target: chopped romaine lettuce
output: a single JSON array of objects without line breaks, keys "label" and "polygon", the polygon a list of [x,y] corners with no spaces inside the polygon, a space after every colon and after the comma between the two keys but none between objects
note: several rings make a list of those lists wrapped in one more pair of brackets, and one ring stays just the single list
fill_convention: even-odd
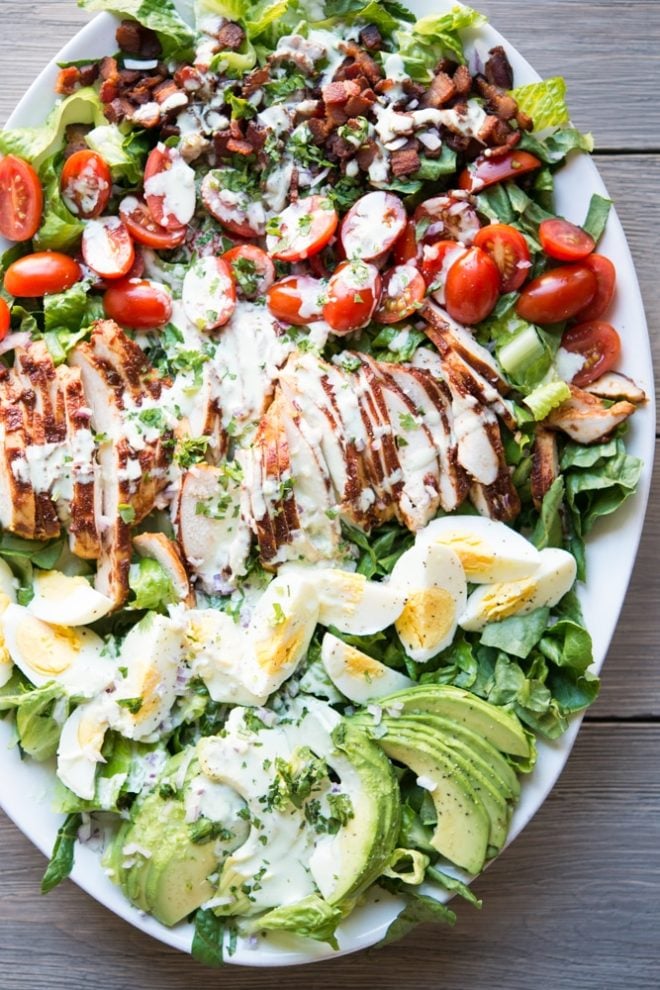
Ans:
[{"label": "chopped romaine lettuce", "polygon": [[534,122],[534,131],[539,132],[551,128],[555,128],[569,123],[570,117],[566,101],[566,81],[561,77],[554,77],[537,83],[528,84],[514,89],[511,94],[518,104],[519,109],[530,116]]},{"label": "chopped romaine lettuce", "polygon": [[160,563],[152,558],[143,558],[135,564],[132,564],[129,571],[129,585],[135,597],[130,603],[134,609],[162,610],[169,604],[176,602],[177,598],[171,580]]},{"label": "chopped romaine lettuce", "polygon": [[273,909],[255,920],[253,924],[253,931],[285,931],[326,943],[335,949],[339,948],[335,934],[336,929],[343,917],[343,911],[339,908],[333,907],[316,894],[312,894],[299,901]]},{"label": "chopped romaine lettuce", "polygon": [[183,59],[192,52],[194,36],[190,28],[180,17],[172,0],[78,0],[78,6],[90,11],[109,11],[119,16],[124,16],[136,20],[145,27],[155,31],[162,47],[162,54],[165,59],[176,58]]},{"label": "chopped romaine lettuce", "polygon": [[75,246],[81,238],[84,227],[84,223],[74,216],[67,207],[61,197],[59,173],[55,166],[55,157],[44,162],[39,171],[44,193],[44,211],[41,225],[34,239],[34,246],[39,250],[67,250]]},{"label": "chopped romaine lettuce", "polygon": [[553,409],[570,399],[571,395],[569,386],[562,380],[548,382],[538,386],[523,399],[524,404],[528,407],[537,421],[545,419]]},{"label": "chopped romaine lettuce", "polygon": [[14,710],[18,740],[22,750],[34,759],[41,762],[55,755],[62,727],[69,713],[69,702],[61,686],[53,682],[34,689],[27,681],[19,680],[18,689],[14,694],[3,692],[0,696],[0,712]]},{"label": "chopped romaine lettuce", "polygon": [[114,181],[124,181],[131,186],[137,185],[142,181],[146,157],[150,148],[149,139],[144,131],[131,131],[128,135],[124,134],[116,124],[106,123],[91,130],[85,137],[88,147],[102,156],[110,168]]},{"label": "chopped romaine lettuce", "polygon": [[427,83],[433,78],[435,67],[442,58],[448,57],[457,62],[464,63],[465,58],[460,31],[486,23],[485,17],[469,7],[456,6],[449,12],[438,17],[431,15],[417,21],[407,30],[397,32],[395,36],[398,49],[403,59],[406,70],[415,81]]},{"label": "chopped romaine lettuce", "polygon": [[76,813],[67,815],[66,819],[58,831],[51,857],[41,883],[41,892],[45,894],[51,891],[70,875],[74,862],[74,856],[75,844],[78,837],[78,831],[82,823],[82,816]]},{"label": "chopped romaine lettuce", "polygon": [[612,201],[595,193],[591,199],[586,219],[582,225],[584,230],[593,237],[594,241],[598,242],[602,236],[605,230],[612,205]]}]

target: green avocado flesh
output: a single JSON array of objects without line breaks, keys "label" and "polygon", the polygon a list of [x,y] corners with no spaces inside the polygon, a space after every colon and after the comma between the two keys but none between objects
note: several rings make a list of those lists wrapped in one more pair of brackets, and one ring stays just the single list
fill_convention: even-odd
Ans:
[{"label": "green avocado flesh", "polygon": [[470,730],[502,752],[527,759],[530,755],[530,744],[527,736],[516,716],[497,707],[459,688],[447,685],[421,685],[379,700],[378,704],[385,710],[394,706],[403,714],[437,715],[449,719]]}]

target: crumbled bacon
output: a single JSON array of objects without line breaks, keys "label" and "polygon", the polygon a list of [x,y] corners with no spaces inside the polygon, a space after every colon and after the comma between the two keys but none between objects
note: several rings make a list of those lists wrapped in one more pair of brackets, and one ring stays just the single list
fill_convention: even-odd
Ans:
[{"label": "crumbled bacon", "polygon": [[505,90],[511,90],[513,87],[513,71],[503,46],[497,46],[489,51],[490,57],[486,63],[485,68],[485,75],[488,82]]},{"label": "crumbled bacon", "polygon": [[65,140],[64,155],[65,159],[78,151],[89,149],[85,138],[91,129],[91,125],[77,124],[69,124],[65,130]]},{"label": "crumbled bacon", "polygon": [[377,51],[381,49],[383,44],[383,39],[379,29],[376,24],[370,24],[361,29],[359,36],[359,40],[364,47],[370,51]]},{"label": "crumbled bacon", "polygon": [[491,109],[493,113],[503,121],[509,121],[515,118],[518,109],[517,104],[514,98],[501,88],[490,83],[482,76],[476,76],[475,83],[478,93],[488,101],[488,105]]},{"label": "crumbled bacon", "polygon": [[123,20],[116,31],[117,44],[122,51],[146,60],[159,58],[162,52],[162,48],[157,36],[154,31],[141,25],[135,21]]},{"label": "crumbled bacon", "polygon": [[456,88],[457,94],[460,97],[466,97],[470,92],[472,88],[472,77],[468,68],[466,65],[459,65],[456,69],[453,76],[453,81]]},{"label": "crumbled bacon", "polygon": [[444,72],[439,72],[435,76],[430,85],[421,98],[419,103],[423,107],[428,107],[439,108],[445,105],[457,95],[457,90],[454,82],[451,77]]},{"label": "crumbled bacon", "polygon": [[55,90],[58,94],[65,95],[71,95],[78,87],[81,84],[80,71],[77,67],[73,67],[62,68],[58,74],[55,86]]},{"label": "crumbled bacon", "polygon": [[419,170],[421,163],[417,148],[417,141],[408,141],[406,146],[391,153],[391,167],[393,175],[398,178],[415,173]]},{"label": "crumbled bacon", "polygon": [[237,51],[242,45],[246,37],[245,32],[241,26],[234,22],[226,22],[220,29],[217,35],[217,39],[221,50]]},{"label": "crumbled bacon", "polygon": [[242,94],[244,98],[251,96],[260,89],[270,80],[271,74],[270,66],[266,65],[255,69],[243,78]]}]

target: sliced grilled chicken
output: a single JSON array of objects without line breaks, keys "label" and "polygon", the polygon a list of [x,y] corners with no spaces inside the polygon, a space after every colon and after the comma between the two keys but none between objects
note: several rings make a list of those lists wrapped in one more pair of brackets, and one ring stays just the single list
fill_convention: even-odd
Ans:
[{"label": "sliced grilled chicken", "polygon": [[362,354],[354,354],[354,358],[360,361],[356,385],[359,408],[369,438],[361,454],[370,486],[375,495],[375,501],[371,511],[375,514],[377,523],[381,524],[394,517],[402,492],[403,478],[393,431],[379,373]]},{"label": "sliced grilled chicken", "polygon": [[101,486],[100,469],[96,460],[93,435],[91,431],[91,410],[87,405],[83,389],[80,369],[62,365],[57,370],[57,376],[63,398],[67,432],[67,441],[72,459],[71,464],[71,497],[68,514],[69,543],[72,553],[84,559],[97,559],[101,550],[97,522],[101,512]]},{"label": "sliced grilled chicken", "polygon": [[390,372],[400,388],[413,404],[432,435],[438,461],[438,490],[440,505],[445,512],[454,511],[468,495],[469,484],[465,471],[458,461],[458,444],[453,425],[453,417],[451,407],[451,394],[444,381],[436,379],[424,368],[391,365]]},{"label": "sliced grilled chicken", "polygon": [[597,381],[586,387],[585,391],[600,398],[611,400],[623,399],[635,404],[640,404],[648,400],[645,393],[633,380],[622,374],[615,372],[609,372],[600,377]]},{"label": "sliced grilled chicken", "polygon": [[491,353],[476,341],[470,331],[453,320],[446,311],[433,302],[427,299],[419,314],[429,322],[425,332],[443,356],[450,349],[462,357],[472,369],[485,379],[504,396],[511,389]]},{"label": "sliced grilled chicken", "polygon": [[116,389],[121,392],[121,398],[124,405],[130,400],[140,406],[148,395],[157,400],[160,396],[164,383],[151,366],[142,349],[124,333],[122,329],[112,320],[101,320],[96,322],[90,341],[90,345],[99,361],[103,362],[116,377],[114,384]]},{"label": "sliced grilled chicken", "polygon": [[130,525],[123,520],[121,515],[131,503],[130,465],[135,463],[128,443],[123,437],[100,445],[98,455],[102,481],[101,494],[101,513],[96,520],[101,544],[94,587],[113,601],[115,607],[120,607],[128,595],[129,590],[128,577],[131,558],[131,544]]},{"label": "sliced grilled chicken", "polygon": [[201,464],[193,467],[183,476],[175,520],[178,538],[186,562],[201,588],[211,594],[227,594],[236,587],[236,579],[246,573],[246,564],[251,542],[250,529],[241,510],[241,483],[221,468],[211,465]]},{"label": "sliced grilled chicken", "polygon": [[221,382],[216,366],[208,361],[201,369],[202,381],[200,389],[195,392],[193,409],[180,421],[175,432],[178,437],[209,437],[209,442],[205,457],[210,463],[217,463],[227,453],[228,437],[222,426],[222,412],[220,400]]},{"label": "sliced grilled chicken", "polygon": [[170,580],[177,597],[189,608],[195,607],[196,597],[192,588],[177,544],[159,532],[146,532],[134,537],[133,545],[139,556],[155,560],[160,564]]},{"label": "sliced grilled chicken", "polygon": [[29,442],[27,412],[21,400],[22,391],[7,373],[0,383],[0,522],[4,528],[25,538],[33,539],[37,536],[36,497],[30,481],[30,473],[26,453]]},{"label": "sliced grilled chicken", "polygon": [[531,491],[535,507],[540,510],[544,497],[558,476],[559,472],[559,463],[556,433],[540,425],[535,428],[535,438],[532,456]]},{"label": "sliced grilled chicken", "polygon": [[560,430],[577,442],[588,445],[603,440],[620,424],[635,412],[635,405],[625,400],[617,402],[608,408],[600,398],[570,384],[571,398],[551,412],[545,423],[547,427]]}]

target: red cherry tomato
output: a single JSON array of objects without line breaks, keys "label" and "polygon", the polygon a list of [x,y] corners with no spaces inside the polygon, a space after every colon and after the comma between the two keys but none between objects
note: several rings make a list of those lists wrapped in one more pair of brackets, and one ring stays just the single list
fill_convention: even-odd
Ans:
[{"label": "red cherry tomato", "polygon": [[135,329],[155,329],[169,322],[172,312],[172,299],[163,286],[149,281],[136,278],[127,278],[116,281],[103,295],[103,304],[106,315],[123,326]]},{"label": "red cherry tomato", "polygon": [[597,254],[592,254],[584,260],[583,265],[593,272],[596,278],[597,286],[594,298],[585,308],[575,315],[575,319],[581,323],[599,319],[609,308],[614,295],[616,282],[616,269],[614,265],[607,257]]},{"label": "red cherry tomato", "polygon": [[41,183],[33,167],[27,162],[13,155],[8,155],[0,161],[0,235],[10,240],[19,242],[31,239],[37,231],[40,225],[43,206],[43,193]]},{"label": "red cherry tomato", "polygon": [[358,260],[354,260],[341,263],[328,283],[327,300],[323,308],[323,318],[336,334],[345,334],[365,326],[370,320],[379,301],[381,290],[381,278],[378,270],[374,265]]},{"label": "red cherry tomato", "polygon": [[4,339],[8,334],[10,326],[10,310],[4,299],[0,298],[0,341]]},{"label": "red cherry tomato", "polygon": [[453,191],[425,201],[418,205],[413,216],[417,234],[417,240],[429,243],[439,239],[451,239],[468,245],[472,243],[481,226],[475,209],[465,192]]},{"label": "red cherry tomato", "polygon": [[76,261],[68,255],[56,252],[46,251],[27,255],[13,262],[5,272],[4,287],[12,296],[25,297],[40,297],[44,295],[58,293],[66,290],[82,279],[82,271]]},{"label": "red cherry tomato", "polygon": [[267,304],[270,311],[277,320],[293,325],[305,325],[320,320],[322,316],[324,294],[325,290],[322,282],[310,276],[300,276],[292,275],[284,278],[274,283],[267,292]]},{"label": "red cherry tomato", "polygon": [[400,265],[388,270],[383,277],[383,284],[379,307],[373,318],[379,323],[386,324],[396,323],[416,312],[423,300],[426,293],[426,284],[420,272],[409,262],[407,265]]},{"label": "red cherry tomato", "polygon": [[545,324],[557,323],[572,318],[592,302],[596,294],[597,280],[593,272],[583,264],[555,268],[539,276],[525,287],[517,303],[516,311],[520,317],[532,323]]},{"label": "red cherry tomato", "polygon": [[470,192],[478,192],[487,187],[499,182],[520,177],[541,167],[541,161],[533,155],[524,151],[514,151],[500,158],[492,158],[482,155],[471,165],[462,172],[459,178],[459,187]]},{"label": "red cherry tomato", "polygon": [[265,213],[262,205],[258,200],[254,202],[245,190],[232,190],[232,177],[237,174],[236,170],[228,168],[212,169],[203,179],[200,190],[201,199],[206,210],[229,232],[239,237],[252,238],[265,235]]},{"label": "red cherry tomato", "polygon": [[319,252],[327,245],[335,232],[338,222],[338,215],[330,200],[317,194],[291,204],[268,225],[274,231],[267,236],[267,247],[270,255],[279,260],[293,262],[304,260],[310,256]]},{"label": "red cherry tomato", "polygon": [[500,275],[497,266],[487,253],[478,247],[472,247],[450,267],[447,274],[445,286],[446,308],[451,317],[461,324],[471,325],[479,323],[491,313],[500,295]]},{"label": "red cherry tomato", "polygon": [[417,240],[415,221],[411,219],[406,224],[405,228],[398,238],[393,247],[393,259],[397,265],[407,264],[408,262],[417,263],[419,260],[421,252],[421,246]]},{"label": "red cherry tomato", "polygon": [[340,239],[347,259],[359,258],[365,261],[371,261],[388,252],[404,231],[407,221],[406,211],[399,197],[391,193],[379,191],[374,191],[360,198],[351,208],[343,220],[340,233]]},{"label": "red cherry tomato", "polygon": [[182,290],[182,301],[184,310],[191,323],[201,331],[212,330],[224,325],[230,318],[236,306],[236,286],[229,266],[223,258],[207,256],[197,259],[185,274]]},{"label": "red cherry tomato", "polygon": [[572,327],[562,335],[561,347],[570,352],[583,355],[586,359],[583,366],[571,380],[579,388],[584,388],[615,367],[620,357],[621,345],[619,334],[610,324],[598,321],[591,321]]},{"label": "red cherry tomato", "polygon": [[419,266],[429,291],[434,292],[443,288],[449,268],[457,259],[467,252],[467,248],[453,240],[441,240],[422,247],[422,254]]},{"label": "red cherry tomato", "polygon": [[246,298],[253,299],[263,296],[274,282],[275,272],[273,263],[269,256],[260,248],[254,245],[238,245],[221,255],[229,266],[240,294]]},{"label": "red cherry tomato", "polygon": [[169,250],[181,245],[186,240],[187,227],[173,228],[165,228],[156,223],[149,211],[147,204],[133,196],[123,198],[119,206],[119,215],[134,240],[144,245],[160,250]]},{"label": "red cherry tomato", "polygon": [[159,144],[150,153],[145,166],[144,181],[145,198],[153,219],[161,226],[171,229],[178,229],[188,224],[194,215],[196,202],[195,189],[195,173],[176,149]]},{"label": "red cherry tomato", "polygon": [[539,227],[539,237],[544,252],[550,257],[560,261],[573,262],[583,260],[595,250],[595,241],[586,231],[566,220],[559,218],[543,220]]},{"label": "red cherry tomato", "polygon": [[521,232],[506,224],[492,224],[481,229],[475,239],[474,244],[486,252],[495,263],[500,273],[501,283],[501,292],[506,293],[518,290],[526,280],[531,266],[531,255],[525,238]]},{"label": "red cherry tomato", "polygon": [[82,219],[93,219],[99,217],[104,211],[110,198],[112,187],[112,178],[109,166],[99,154],[90,150],[80,150],[69,157],[63,166],[60,182],[60,188],[63,201],[72,214]]},{"label": "red cherry tomato", "polygon": [[87,222],[83,233],[81,249],[85,263],[95,272],[103,278],[118,278],[127,274],[134,263],[135,253],[133,243],[127,228],[118,217],[108,216]]}]

